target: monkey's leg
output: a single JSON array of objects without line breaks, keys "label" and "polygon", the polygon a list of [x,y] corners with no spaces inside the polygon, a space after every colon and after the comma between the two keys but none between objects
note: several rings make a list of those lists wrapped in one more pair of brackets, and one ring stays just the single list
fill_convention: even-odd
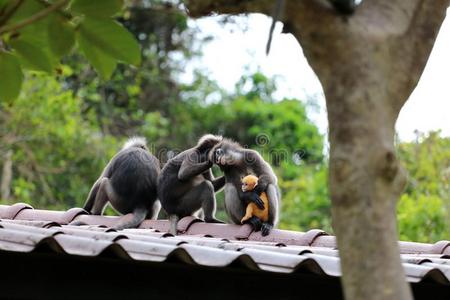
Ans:
[{"label": "monkey's leg", "polygon": [[248,206],[247,204],[246,212],[245,216],[241,219],[241,224],[242,224],[246,221],[252,217],[253,213],[253,207],[250,203]]},{"label": "monkey's leg", "polygon": [[253,216],[244,223],[246,223],[250,224],[253,228],[255,232],[260,231],[261,229],[262,224],[260,219],[258,217],[254,216]]},{"label": "monkey's leg", "polygon": [[152,207],[149,217],[151,218],[149,219],[155,220],[157,219],[161,208],[161,204],[159,200],[156,200]]},{"label": "monkey's leg", "polygon": [[214,218],[216,207],[216,201],[214,192],[214,188],[212,184],[209,180],[205,180],[199,184],[194,187],[189,191],[180,199],[179,204],[177,208],[180,213],[181,211],[181,216],[186,215],[191,215],[199,209],[202,208],[204,213],[206,222],[217,223],[224,223]]},{"label": "monkey's leg", "polygon": [[177,225],[179,218],[177,215],[173,214],[169,216],[170,227],[169,232],[173,235],[177,235]]},{"label": "monkey's leg", "polygon": [[120,220],[113,228],[117,230],[121,230],[127,228],[135,228],[139,226],[145,218],[147,214],[147,210],[144,208],[137,208],[131,213],[122,216]]},{"label": "monkey's leg", "polygon": [[204,221],[210,223],[225,223],[215,218],[216,206],[215,190],[213,184],[209,181],[206,180],[201,184],[203,187],[201,191],[200,200],[202,201],[202,205],[201,205],[205,216]]},{"label": "monkey's leg", "polygon": [[101,179],[98,179],[94,184],[91,189],[88,196],[86,201],[83,207],[83,209],[90,213],[95,202],[96,197],[101,181]]},{"label": "monkey's leg", "polygon": [[225,198],[224,200],[225,204],[225,208],[230,221],[235,224],[240,224],[241,219],[245,213],[246,208],[246,204],[240,198],[237,188],[231,183],[227,183],[224,190],[225,194]]},{"label": "monkey's leg", "polygon": [[204,219],[205,215],[204,214],[203,209],[201,209],[199,210],[192,215],[196,217],[198,218],[203,219]]},{"label": "monkey's leg", "polygon": [[117,201],[118,197],[114,191],[112,186],[109,180],[109,178],[103,177],[103,178],[99,180],[99,185],[98,189],[93,206],[91,210],[91,214],[96,215],[101,215],[103,212],[109,200]]}]

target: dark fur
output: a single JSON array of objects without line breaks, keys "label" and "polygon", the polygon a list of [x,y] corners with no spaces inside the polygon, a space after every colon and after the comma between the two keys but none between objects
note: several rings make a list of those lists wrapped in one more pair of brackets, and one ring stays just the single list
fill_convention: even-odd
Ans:
[{"label": "dark fur", "polygon": [[329,0],[330,2],[339,13],[346,15],[353,14],[355,10],[356,6],[356,1],[354,0]]},{"label": "dark fur", "polygon": [[84,209],[93,214],[101,214],[109,201],[112,207],[121,214],[132,214],[115,226],[118,229],[128,228],[137,226],[147,217],[156,218],[159,212],[160,206],[157,200],[157,180],[160,170],[160,163],[158,159],[149,152],[144,139],[136,138],[129,140],[122,149],[109,162],[92,188],[87,199]]},{"label": "dark fur", "polygon": [[[280,193],[277,183],[277,179],[270,165],[263,159],[259,153],[253,150],[244,148],[237,143],[227,139],[225,139],[215,146],[210,153],[210,160],[216,163],[224,173],[226,178],[225,191],[225,205],[227,213],[233,223],[240,224],[240,220],[245,214],[245,209],[248,203],[252,201],[258,205],[258,197],[254,195],[258,195],[262,192],[266,192],[269,200],[269,219],[267,223],[258,224],[257,220],[250,220],[250,223],[258,230],[261,224],[262,235],[267,235],[273,227],[277,225],[280,199]],[[257,188],[251,192],[243,192],[241,189],[241,178],[249,174],[254,174],[259,178]]]},{"label": "dark fur", "polygon": [[171,223],[171,233],[176,235],[176,224],[179,218],[189,216],[202,209],[205,217],[205,222],[220,222],[215,217],[216,202],[215,193],[223,187],[226,179],[222,177],[215,179],[212,174],[211,168],[213,164],[209,161],[208,156],[209,152],[213,146],[220,142],[222,138],[211,135],[206,135],[200,139],[196,146],[181,153],[169,160],[163,168],[159,177],[158,184],[158,195],[163,208],[169,215]]}]

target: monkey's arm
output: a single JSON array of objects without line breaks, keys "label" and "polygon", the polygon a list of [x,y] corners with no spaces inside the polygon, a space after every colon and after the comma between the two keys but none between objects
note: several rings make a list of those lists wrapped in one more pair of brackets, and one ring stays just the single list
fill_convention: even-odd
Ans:
[{"label": "monkey's arm", "polygon": [[222,177],[215,178],[215,179],[211,181],[214,187],[214,191],[216,192],[220,190],[224,187],[225,183],[226,183],[225,176],[220,176]]},{"label": "monkey's arm", "polygon": [[192,159],[192,157],[187,156],[183,161],[180,167],[178,174],[178,179],[182,181],[187,180],[193,177],[203,173],[212,166],[212,163],[208,160],[204,162],[198,163],[194,163]]},{"label": "monkey's arm", "polygon": [[266,163],[260,154],[253,150],[246,150],[245,157],[248,157],[250,163],[250,167],[255,174],[258,178],[258,184],[253,191],[259,195],[263,192],[265,192],[267,188],[270,183],[276,183],[277,180],[270,166],[267,162]]},{"label": "monkey's arm", "polygon": [[212,183],[214,187],[214,191],[216,192],[223,188],[226,182],[225,177],[226,176],[223,176],[215,178],[213,174],[211,169],[208,169],[207,171],[203,173],[204,177]]},{"label": "monkey's arm", "polygon": [[255,203],[259,209],[264,209],[264,203],[262,199],[261,199],[259,195],[261,193],[256,193],[255,190],[249,191],[244,192],[239,189],[238,190],[238,194],[240,199],[247,205],[250,203]]},{"label": "monkey's arm", "polygon": [[261,228],[261,232],[263,236],[264,236],[268,235],[273,228],[277,223],[278,222],[279,200],[279,194],[277,190],[277,187],[273,184],[269,184],[269,185],[266,192],[269,204],[268,219],[268,221],[263,223]]}]

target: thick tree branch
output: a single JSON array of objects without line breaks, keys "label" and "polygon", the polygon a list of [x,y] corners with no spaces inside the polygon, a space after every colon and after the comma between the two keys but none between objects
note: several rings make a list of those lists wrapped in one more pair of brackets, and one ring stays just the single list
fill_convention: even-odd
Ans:
[{"label": "thick tree branch", "polygon": [[418,82],[428,59],[442,23],[446,15],[447,8],[450,4],[450,0],[433,0],[435,1],[420,0],[417,4],[407,32],[405,36],[401,40],[403,48],[414,49],[409,57],[409,66],[410,70],[406,70],[413,76],[410,76],[410,89],[414,89]]},{"label": "thick tree branch", "polygon": [[414,9],[418,0],[410,0],[406,1],[402,0],[364,0],[358,9],[356,18],[361,18],[366,24],[368,31],[367,33],[373,35],[378,35],[378,34],[399,36],[404,34],[407,30],[414,11]]},{"label": "thick tree branch", "polygon": [[273,6],[273,1],[269,0],[204,0],[200,1],[196,0],[187,0],[187,5],[189,16],[196,18],[210,15],[215,13],[222,14],[232,14],[255,13],[262,13],[270,15],[272,6]]}]

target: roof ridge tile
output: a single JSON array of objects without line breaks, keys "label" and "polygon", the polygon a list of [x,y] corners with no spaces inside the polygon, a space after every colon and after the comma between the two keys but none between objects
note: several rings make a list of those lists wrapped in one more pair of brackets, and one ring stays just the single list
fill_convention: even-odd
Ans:
[{"label": "roof ridge tile", "polygon": [[445,254],[448,250],[448,254],[450,254],[450,241],[446,240],[442,240],[433,244],[431,248],[432,253],[441,254]]},{"label": "roof ridge tile", "polygon": [[186,233],[191,225],[198,222],[204,222],[204,221],[196,217],[192,216],[187,216],[178,221],[177,227],[177,231],[181,233]]},{"label": "roof ridge tile", "polygon": [[33,209],[33,207],[25,203],[17,203],[10,206],[4,205],[0,205],[0,219],[15,219],[18,214],[23,210],[26,209]]}]

